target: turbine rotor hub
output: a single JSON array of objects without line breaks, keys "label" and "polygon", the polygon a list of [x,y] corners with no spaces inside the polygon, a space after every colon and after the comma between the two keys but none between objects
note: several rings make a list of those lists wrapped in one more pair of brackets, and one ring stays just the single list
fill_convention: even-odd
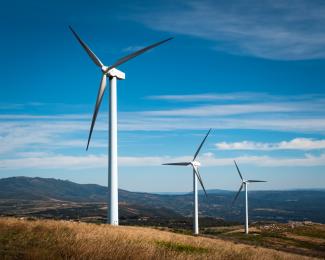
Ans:
[{"label": "turbine rotor hub", "polygon": [[109,68],[107,66],[103,66],[102,65],[101,70],[103,73],[107,74],[106,70]]},{"label": "turbine rotor hub", "polygon": [[201,166],[201,163],[197,161],[192,161],[191,164],[196,167]]}]

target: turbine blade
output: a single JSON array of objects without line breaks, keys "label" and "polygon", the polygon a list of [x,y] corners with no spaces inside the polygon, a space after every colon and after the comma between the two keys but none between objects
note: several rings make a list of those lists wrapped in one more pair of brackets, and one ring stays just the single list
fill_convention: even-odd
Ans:
[{"label": "turbine blade", "polygon": [[190,164],[190,162],[179,162],[175,163],[165,163],[161,165],[169,165],[182,166],[186,166]]},{"label": "turbine blade", "polygon": [[209,130],[205,137],[201,143],[194,156],[193,161],[195,160],[201,149],[204,143],[208,136],[211,131],[211,129],[209,129]]},{"label": "turbine blade", "polygon": [[105,72],[107,73],[107,72],[113,68],[114,68],[126,62],[131,59],[135,58],[135,57],[140,55],[147,51],[172,39],[174,38],[172,37],[167,39],[166,39],[141,49],[122,58],[118,60],[107,68]]},{"label": "turbine blade", "polygon": [[234,159],[234,162],[240,177],[243,182],[243,178],[238,166],[237,165],[236,161]]},{"label": "turbine blade", "polygon": [[243,187],[243,183],[242,183],[232,203],[232,205],[233,205],[237,199]]},{"label": "turbine blade", "polygon": [[106,86],[106,74],[103,74],[100,85],[98,93],[96,102],[92,119],[89,135],[88,139],[87,146],[86,150],[88,150],[89,145],[93,130],[97,116],[103,96]]},{"label": "turbine blade", "polygon": [[202,179],[199,172],[198,168],[194,167],[193,166],[194,172],[195,170],[196,176],[197,176],[200,183],[204,191],[206,198],[207,196],[207,194],[204,186],[203,183]]},{"label": "turbine blade", "polygon": [[259,182],[266,182],[268,181],[258,180],[247,180],[246,182],[250,183]]},{"label": "turbine blade", "polygon": [[104,66],[102,62],[99,59],[91,50],[87,45],[79,36],[73,29],[70,25],[69,27],[70,29],[76,38],[82,46],[89,56],[97,66],[101,68],[103,66]]}]

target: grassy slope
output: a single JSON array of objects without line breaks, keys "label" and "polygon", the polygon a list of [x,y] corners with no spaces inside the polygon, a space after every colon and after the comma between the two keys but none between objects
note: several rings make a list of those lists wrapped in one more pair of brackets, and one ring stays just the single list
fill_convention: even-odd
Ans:
[{"label": "grassy slope", "polygon": [[12,218],[0,218],[0,259],[104,259],[237,259],[307,259],[309,258],[272,250],[215,239],[183,235],[149,228],[131,227],[114,227],[107,225],[101,225],[61,221],[45,220],[29,221]]},{"label": "grassy slope", "polygon": [[245,236],[242,226],[217,227],[205,228],[201,229],[202,234],[210,235],[225,239],[230,239],[237,242],[266,247],[298,254],[308,255],[325,259],[325,224],[294,222],[292,223],[262,224],[250,226],[250,234]]}]

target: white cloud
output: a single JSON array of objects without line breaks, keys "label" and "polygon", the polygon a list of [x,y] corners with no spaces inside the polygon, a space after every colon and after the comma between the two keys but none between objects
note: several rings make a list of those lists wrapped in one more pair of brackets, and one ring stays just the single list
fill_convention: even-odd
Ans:
[{"label": "white cloud", "polygon": [[[18,119],[12,120],[0,120],[0,137],[1,141],[0,150],[0,154],[6,154],[13,151],[18,152],[26,149],[31,150],[36,146],[38,150],[43,148],[47,150],[60,147],[86,147],[86,142],[87,134],[89,130],[89,120],[75,120],[73,119],[69,120],[70,116],[66,117],[62,115],[58,116],[63,118],[63,120],[58,119],[56,115],[50,116],[46,116],[45,120],[33,115],[28,115],[21,120],[18,114]],[[100,121],[96,123],[95,131],[107,131],[108,125]],[[92,147],[105,147],[107,142],[103,144],[94,138],[92,143]],[[75,137],[76,134],[85,136],[84,140],[80,139],[80,137]]]},{"label": "white cloud", "polygon": [[298,0],[293,2],[289,1],[272,1],[268,0],[254,1],[186,1],[179,5],[175,4],[171,7],[157,9],[157,11],[143,11],[133,18],[154,29],[159,30],[202,38],[210,40],[215,44],[217,50],[223,50],[231,53],[249,55],[270,59],[289,60],[324,58],[325,33],[323,29],[325,24],[325,6],[324,2],[318,1]]},{"label": "white cloud", "polygon": [[[107,168],[108,159],[106,155],[69,156],[67,155],[54,155],[50,156],[41,156],[0,160],[0,169],[12,170],[19,169],[59,169],[74,170],[92,168]],[[211,153],[201,155],[199,159],[201,162],[203,167],[210,167],[232,165],[234,159],[241,164],[251,165],[265,167],[277,167],[281,166],[290,167],[295,167],[299,166],[303,167],[320,166],[325,166],[325,153],[318,156],[307,154],[302,157],[294,158],[281,158],[265,156],[242,156],[234,158],[219,158]],[[120,167],[138,167],[159,166],[163,163],[170,162],[188,161],[191,160],[191,156],[172,157],[168,156],[133,157],[124,157],[122,156],[118,158]]]},{"label": "white cloud", "polygon": [[215,144],[216,147],[220,150],[269,150],[270,148],[270,144],[268,143],[262,143],[247,141],[244,141],[240,142],[235,142],[231,143],[227,142],[220,142]]},{"label": "white cloud", "polygon": [[223,150],[266,150],[264,151],[273,150],[306,150],[325,149],[325,140],[317,140],[309,138],[296,138],[289,141],[283,141],[275,143],[251,142],[253,141],[231,142],[224,142],[216,143],[215,145],[218,149]]},{"label": "white cloud", "polygon": [[78,156],[58,155],[54,155],[56,156],[32,157],[20,158],[12,159],[8,159],[0,160],[0,168],[5,169],[66,169],[72,169],[95,168],[103,168],[107,166],[107,156],[102,155],[98,156],[91,155],[87,156]]},{"label": "white cloud", "polygon": [[[323,115],[325,111],[324,100],[321,95],[303,96],[292,96],[289,101],[284,102],[285,97],[268,95],[273,102],[265,103],[254,103],[255,96],[260,94],[250,93],[245,101],[230,100],[230,103],[220,105],[214,100],[212,104],[181,108],[150,111],[119,112],[119,131],[168,131],[183,130],[229,129],[249,129],[281,131],[303,133],[325,133],[325,119]],[[84,149],[88,135],[91,114],[58,114],[50,115],[16,114],[1,114],[0,119],[0,154],[10,159],[18,153],[25,152],[52,152],[56,153],[65,149],[78,148]],[[108,129],[107,116],[101,115],[96,123],[91,146],[99,148],[107,147],[106,133]],[[265,144],[245,143],[246,147],[250,146],[255,149],[271,149],[269,145],[264,148]],[[242,95],[239,93],[222,93],[230,98],[234,95]],[[202,98],[200,94],[189,99]],[[210,95],[218,98],[218,93]]]},{"label": "white cloud", "polygon": [[243,164],[259,166],[264,167],[304,167],[321,166],[325,166],[325,153],[318,156],[307,154],[302,157],[282,158],[278,157],[262,156],[239,156],[241,157],[223,159],[214,157],[209,157],[205,159],[202,159],[202,163],[207,166],[214,166],[229,165],[233,164],[233,159]]},{"label": "white cloud", "polygon": [[214,105],[208,105],[179,109],[148,111],[140,112],[144,115],[169,116],[220,116],[235,115],[255,113],[267,113],[290,112],[309,112],[313,111],[317,112],[325,110],[324,106],[317,104],[311,104],[307,107],[305,103],[295,102],[279,102],[275,103],[260,103],[238,104]]}]

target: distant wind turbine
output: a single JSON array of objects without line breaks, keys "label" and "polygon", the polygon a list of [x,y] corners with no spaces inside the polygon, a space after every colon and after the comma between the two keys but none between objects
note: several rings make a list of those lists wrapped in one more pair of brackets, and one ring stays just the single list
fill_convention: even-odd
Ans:
[{"label": "distant wind turbine", "polygon": [[107,222],[113,225],[118,225],[118,174],[117,151],[117,79],[121,80],[125,79],[125,74],[122,72],[116,69],[116,67],[145,52],[172,39],[173,38],[169,38],[146,47],[128,55],[118,60],[110,66],[105,66],[88,46],[73,29],[70,25],[70,29],[78,41],[92,60],[100,69],[102,73],[102,76],[98,93],[93,115],[86,150],[88,150],[90,141],[97,116],[106,86],[107,77],[109,77],[110,84],[109,109],[109,150],[108,165],[109,163],[108,172],[108,191],[109,195],[108,202],[108,213]]},{"label": "distant wind turbine", "polygon": [[203,145],[211,131],[211,129],[210,129],[201,143],[196,152],[194,156],[192,161],[188,162],[167,163],[163,164],[164,165],[185,166],[191,165],[193,169],[193,197],[194,201],[193,218],[194,218],[193,225],[193,233],[197,235],[198,233],[199,235],[198,213],[198,196],[197,183],[197,179],[198,179],[203,189],[206,196],[207,198],[207,194],[201,177],[199,171],[200,162],[196,160],[197,157]]},{"label": "distant wind turbine", "polygon": [[266,182],[267,181],[257,180],[247,180],[243,179],[242,175],[239,169],[235,160],[234,161],[235,165],[242,182],[240,187],[233,201],[233,205],[237,199],[239,195],[242,190],[243,187],[245,187],[245,234],[247,234],[249,233],[248,220],[248,186],[246,186],[250,183]]}]

